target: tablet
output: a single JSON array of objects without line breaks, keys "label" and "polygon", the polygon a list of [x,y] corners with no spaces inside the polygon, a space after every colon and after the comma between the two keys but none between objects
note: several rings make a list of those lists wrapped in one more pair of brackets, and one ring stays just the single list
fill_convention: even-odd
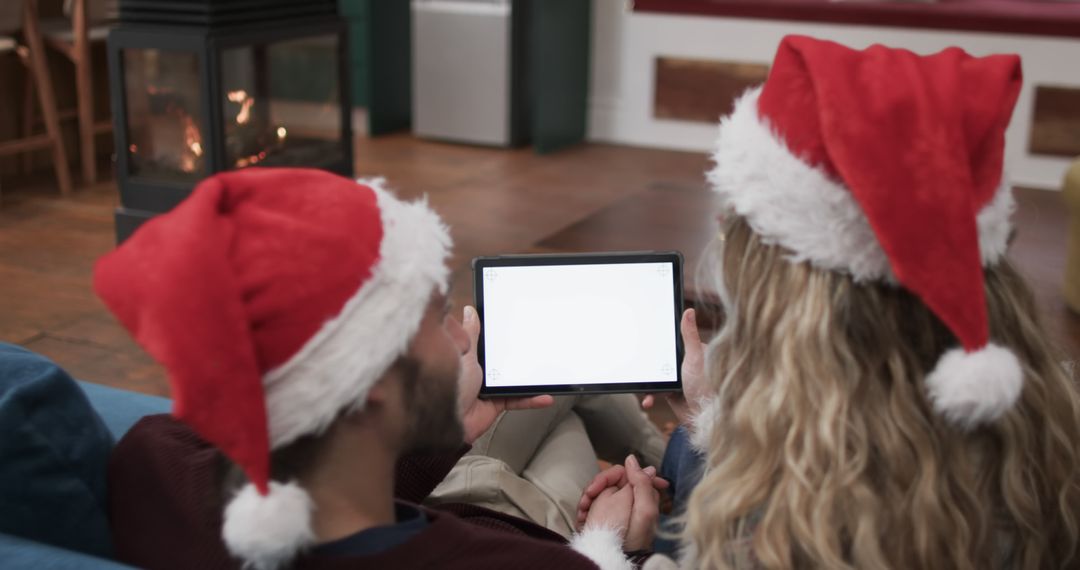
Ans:
[{"label": "tablet", "polygon": [[483,397],[579,393],[681,391],[681,364],[684,349],[679,327],[682,310],[682,255],[677,252],[645,252],[481,257],[473,260],[475,304],[483,325],[476,352],[485,377],[480,393]]}]

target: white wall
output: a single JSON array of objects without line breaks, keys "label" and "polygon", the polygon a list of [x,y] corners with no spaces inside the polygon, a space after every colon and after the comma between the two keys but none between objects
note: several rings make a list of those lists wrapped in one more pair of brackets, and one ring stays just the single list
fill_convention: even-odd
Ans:
[{"label": "white wall", "polygon": [[655,57],[671,56],[769,64],[782,36],[794,33],[834,40],[857,49],[876,43],[908,48],[919,53],[932,53],[954,44],[974,54],[1016,53],[1022,56],[1025,81],[1007,136],[1006,167],[1015,185],[1045,188],[1059,188],[1070,159],[1027,154],[1027,139],[1033,111],[1034,85],[1080,86],[1080,39],[902,28],[858,26],[697,16],[664,15],[631,12],[627,0],[594,0],[589,140],[640,146],[703,151],[711,148],[716,126],[693,122],[653,118]]}]

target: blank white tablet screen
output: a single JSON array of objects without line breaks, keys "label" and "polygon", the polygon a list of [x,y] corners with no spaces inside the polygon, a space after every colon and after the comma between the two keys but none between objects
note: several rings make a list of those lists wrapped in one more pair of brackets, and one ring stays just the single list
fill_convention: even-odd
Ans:
[{"label": "blank white tablet screen", "polygon": [[486,384],[492,387],[677,381],[676,364],[675,297],[671,262],[587,265],[568,265],[509,267],[487,267],[483,269],[484,341]]}]

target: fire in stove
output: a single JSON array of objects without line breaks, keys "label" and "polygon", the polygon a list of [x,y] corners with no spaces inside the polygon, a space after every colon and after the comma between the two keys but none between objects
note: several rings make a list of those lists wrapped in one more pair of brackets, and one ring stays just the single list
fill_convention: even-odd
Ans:
[{"label": "fire in stove", "polygon": [[[351,106],[344,58],[347,27],[338,16],[336,0],[258,0],[265,10],[249,10],[250,0],[120,0],[120,24],[111,30],[108,45],[117,149],[117,177],[122,202],[117,214],[117,238],[122,239],[143,221],[177,206],[202,179],[219,172],[254,166],[321,168],[349,176],[353,173]],[[193,19],[195,13],[206,15],[206,20]]]},{"label": "fire in stove", "polygon": [[256,106],[256,98],[243,89],[227,91],[226,98],[229,104],[233,106],[232,111],[233,120],[226,128],[226,149],[233,166],[239,168],[255,165],[265,160],[271,154],[285,147],[287,135],[287,129],[279,124],[271,124],[267,113],[258,113],[264,110]]},{"label": "fire in stove", "polygon": [[201,133],[190,115],[183,115],[184,125],[184,137],[185,153],[181,162],[181,170],[189,173],[195,171],[201,159],[203,154]]}]

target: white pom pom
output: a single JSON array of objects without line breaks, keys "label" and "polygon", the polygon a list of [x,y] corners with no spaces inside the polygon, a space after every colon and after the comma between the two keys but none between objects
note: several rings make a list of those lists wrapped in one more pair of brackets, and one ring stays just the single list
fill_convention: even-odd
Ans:
[{"label": "white pom pom", "polygon": [[989,344],[984,348],[969,353],[961,349],[953,349],[946,352],[926,379],[930,399],[936,410],[948,420],[966,429],[970,429],[980,424],[996,420],[1012,407],[1020,395],[1023,382],[1023,371],[1017,358],[1011,350],[994,344]]},{"label": "white pom pom", "polygon": [[275,570],[286,565],[301,551],[316,541],[311,522],[314,505],[308,493],[297,484],[292,482],[285,484],[270,482],[268,495],[262,496],[251,483],[245,485],[228,504],[224,513],[223,538],[230,552],[245,562],[245,566],[258,570]]}]

